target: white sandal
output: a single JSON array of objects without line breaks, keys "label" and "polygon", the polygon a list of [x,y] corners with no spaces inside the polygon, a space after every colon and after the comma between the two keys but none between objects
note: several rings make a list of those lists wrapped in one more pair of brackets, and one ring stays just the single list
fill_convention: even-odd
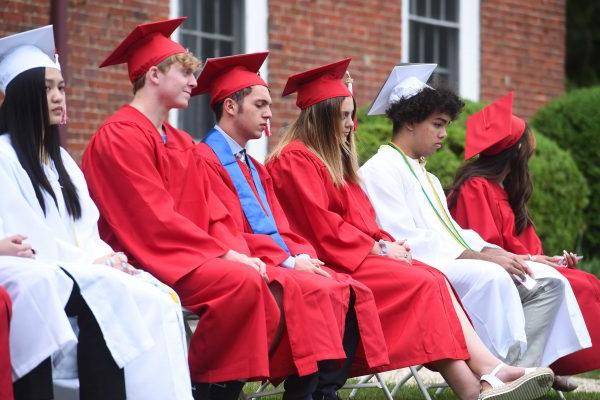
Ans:
[{"label": "white sandal", "polygon": [[525,374],[514,381],[507,383],[502,382],[496,375],[506,364],[500,363],[494,368],[490,374],[483,375],[480,380],[488,383],[493,388],[479,394],[479,400],[535,400],[547,393],[551,387],[554,380],[554,373],[548,368],[525,368]]}]

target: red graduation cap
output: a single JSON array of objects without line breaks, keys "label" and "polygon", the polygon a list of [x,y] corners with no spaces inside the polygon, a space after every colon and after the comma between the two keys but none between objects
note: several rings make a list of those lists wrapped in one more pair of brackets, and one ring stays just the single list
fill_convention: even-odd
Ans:
[{"label": "red graduation cap", "polygon": [[210,93],[211,98],[210,105],[212,109],[216,104],[230,95],[242,89],[256,85],[269,86],[258,74],[259,70],[269,53],[267,50],[266,52],[236,55],[224,57],[207,59],[200,75],[197,80],[197,85],[192,92],[192,97],[199,94]]},{"label": "red graduation cap", "polygon": [[342,80],[348,68],[351,58],[347,58],[342,60],[315,68],[290,76],[283,91],[282,96],[286,96],[297,91],[297,97],[296,104],[300,109],[304,109],[319,102],[330,98],[339,97],[347,97],[352,96],[351,92]]},{"label": "red graduation cap", "polygon": [[99,68],[123,63],[127,63],[130,81],[134,82],[146,72],[149,68],[158,64],[171,55],[187,52],[181,45],[171,40],[170,36],[188,17],[181,17],[174,19],[154,22],[138,25],[117,47],[101,64]]},{"label": "red graduation cap", "polygon": [[525,121],[517,117],[512,114],[513,97],[513,93],[509,92],[508,94],[490,104],[478,112],[472,115],[467,121],[465,152],[465,160],[481,153],[487,155],[495,155],[512,146],[522,137],[526,126]]}]

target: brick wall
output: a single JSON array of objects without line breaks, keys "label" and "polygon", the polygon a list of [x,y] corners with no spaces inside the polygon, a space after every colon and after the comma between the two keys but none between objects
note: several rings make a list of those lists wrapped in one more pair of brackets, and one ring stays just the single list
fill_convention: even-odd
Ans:
[{"label": "brick wall", "polygon": [[[69,114],[67,146],[71,154],[79,159],[90,137],[107,116],[131,98],[131,86],[127,76],[126,65],[97,69],[105,57],[130,31],[136,24],[169,17],[169,1],[141,0],[103,1],[89,0],[69,0],[68,5],[67,18],[69,57],[68,62],[67,99]],[[3,22],[0,26],[0,37],[48,24],[50,15],[49,0],[0,0],[0,18]]]},{"label": "brick wall", "polygon": [[531,117],[537,109],[554,97],[561,95],[564,91],[564,70],[566,26],[565,15],[565,0],[542,0],[538,1],[504,0],[481,0],[481,98],[484,102],[493,100],[510,90],[516,90],[516,113],[525,117]]},{"label": "brick wall", "polygon": [[[284,100],[279,97],[288,75],[321,64],[352,56],[351,70],[359,106],[369,104],[388,72],[400,59],[401,26],[401,1],[377,0],[364,1],[356,0],[270,0],[269,5],[270,80],[274,102],[274,134],[283,124],[291,122],[298,112],[294,104],[295,94]],[[489,102],[511,89],[517,90],[516,112],[526,117],[531,116],[541,105],[564,91],[565,19],[565,0],[541,0],[537,2],[525,2],[517,0],[481,0],[481,99]],[[91,135],[102,121],[116,109],[132,97],[125,66],[97,69],[98,65],[108,53],[136,24],[169,17],[169,1],[143,0],[99,1],[89,0],[70,0],[68,4],[69,66],[68,86],[69,122],[67,147],[78,159]],[[49,0],[0,0],[0,37],[47,24],[49,20]],[[275,133],[272,144],[278,139]]]},{"label": "brick wall", "polygon": [[288,75],[316,66],[352,56],[350,71],[354,80],[354,88],[359,106],[368,105],[392,67],[400,61],[400,49],[401,33],[400,29],[401,13],[401,1],[377,0],[368,1],[308,0],[278,0],[269,2],[269,76],[274,104],[273,111],[273,139],[269,142],[272,146],[277,139],[277,132],[282,125],[291,122],[298,114],[294,94],[283,100],[280,96]]},{"label": "brick wall", "polygon": [[[49,1],[43,0],[1,0],[0,7],[0,37],[4,37],[14,33],[41,26],[48,24],[50,12]],[[0,101],[4,98],[0,92]]]}]

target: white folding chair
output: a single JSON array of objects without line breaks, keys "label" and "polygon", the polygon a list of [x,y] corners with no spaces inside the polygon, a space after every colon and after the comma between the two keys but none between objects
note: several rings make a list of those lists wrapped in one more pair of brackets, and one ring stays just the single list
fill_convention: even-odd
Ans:
[{"label": "white folding chair", "polygon": [[54,400],[79,400],[79,381],[76,379],[53,379],[54,395]]},{"label": "white folding chair", "polygon": [[[187,343],[188,347],[189,347],[198,319],[199,319],[197,315],[186,309],[182,307],[182,311],[186,336]],[[192,329],[192,325],[195,327]]]},{"label": "white folding chair", "polygon": [[[348,383],[341,389],[352,389],[354,394],[358,389],[367,388],[380,388],[384,393],[387,400],[394,400],[382,377],[378,374],[372,374],[368,379],[359,381],[358,383]],[[263,382],[254,393],[248,394],[240,393],[240,399],[247,400],[282,394],[284,390],[282,386],[275,388],[268,382]],[[182,307],[183,316],[188,346],[190,342],[195,328],[192,325],[198,320],[198,316]],[[369,382],[373,377],[377,378],[375,382]],[[268,389],[270,385],[272,388]]]}]

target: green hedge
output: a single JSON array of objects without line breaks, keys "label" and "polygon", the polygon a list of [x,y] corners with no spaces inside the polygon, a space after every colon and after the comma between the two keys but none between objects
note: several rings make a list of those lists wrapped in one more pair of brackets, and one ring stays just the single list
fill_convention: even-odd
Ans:
[{"label": "green hedge", "polygon": [[[536,153],[530,164],[535,187],[530,206],[537,229],[543,241],[546,252],[552,254],[562,252],[562,249],[574,249],[585,228],[583,210],[588,203],[589,191],[585,180],[569,153],[561,149],[551,140],[539,134],[536,134],[538,146]],[[442,148],[428,160],[427,169],[440,178],[443,187],[448,187],[452,182],[456,171],[463,161],[466,118],[483,107],[481,103],[467,102],[465,109],[458,119],[449,126],[447,138]],[[391,133],[391,125],[384,116],[366,117],[366,109],[359,110],[358,149],[361,164],[375,153],[380,145],[388,141]]]},{"label": "green hedge", "polygon": [[585,257],[600,256],[600,192],[600,90],[600,86],[575,90],[553,101],[538,111],[531,122],[532,126],[547,137],[552,139],[564,149],[569,151],[588,182],[591,193],[591,201],[585,211],[585,219],[587,226],[582,245]]}]

